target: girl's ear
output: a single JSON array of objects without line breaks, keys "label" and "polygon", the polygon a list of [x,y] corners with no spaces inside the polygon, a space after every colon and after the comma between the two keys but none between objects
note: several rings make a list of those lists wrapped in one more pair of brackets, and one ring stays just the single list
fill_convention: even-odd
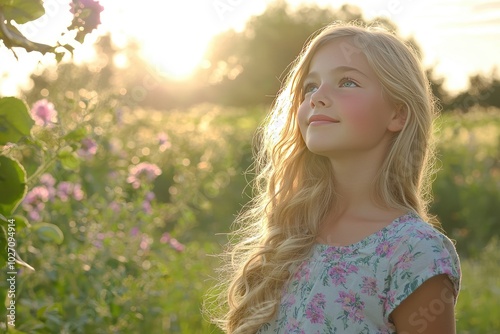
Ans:
[{"label": "girl's ear", "polygon": [[388,130],[392,132],[397,132],[401,131],[406,123],[408,113],[407,110],[406,106],[403,104],[397,104],[395,107],[392,117],[388,125]]}]

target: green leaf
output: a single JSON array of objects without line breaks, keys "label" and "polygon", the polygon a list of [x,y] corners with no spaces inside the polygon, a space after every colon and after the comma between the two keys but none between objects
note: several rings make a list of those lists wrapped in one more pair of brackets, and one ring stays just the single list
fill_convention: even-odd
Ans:
[{"label": "green leaf", "polygon": [[64,136],[64,139],[72,141],[80,141],[86,137],[87,135],[87,131],[86,129],[82,127],[83,128],[78,128],[74,130],[73,130]]},{"label": "green leaf", "polygon": [[32,225],[32,230],[37,233],[38,237],[44,241],[49,242],[53,242],[59,245],[64,241],[64,235],[60,228],[54,224],[46,223],[39,223]]},{"label": "green leaf", "polygon": [[7,254],[7,232],[2,225],[1,227],[0,225],[0,251],[2,255],[0,258],[0,268],[4,268],[7,262],[7,256],[3,255],[6,254]]},{"label": "green leaf", "polygon": [[7,217],[10,216],[25,196],[27,190],[26,179],[26,172],[23,166],[17,161],[5,156],[0,156],[0,213]]},{"label": "green leaf", "polygon": [[67,147],[59,152],[58,155],[60,161],[63,168],[69,170],[75,171],[79,169],[80,164],[80,160],[77,156],[75,152],[73,152],[71,148]]},{"label": "green leaf", "polygon": [[29,113],[27,107],[23,101],[14,97],[6,97],[4,98],[0,98],[0,146],[9,142],[15,143],[25,136],[29,136],[32,127],[34,122]]},{"label": "green leaf", "polygon": [[43,5],[43,0],[0,0],[0,6],[4,7],[2,8],[5,17],[8,21],[13,20],[19,24],[23,24],[37,19],[44,15],[45,11]]}]

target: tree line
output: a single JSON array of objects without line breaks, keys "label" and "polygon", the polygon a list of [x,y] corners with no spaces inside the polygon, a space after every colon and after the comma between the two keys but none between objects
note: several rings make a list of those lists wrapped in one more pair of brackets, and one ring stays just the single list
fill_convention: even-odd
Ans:
[{"label": "tree line", "polygon": [[[188,80],[176,81],[162,76],[159,72],[138,55],[139,46],[133,40],[128,47],[120,50],[113,45],[110,35],[102,37],[96,46],[101,64],[96,73],[95,64],[58,66],[59,75],[50,74],[49,70],[40,75],[33,75],[34,90],[26,93],[29,100],[37,100],[42,89],[58,90],[57,86],[68,89],[73,85],[85,83],[86,88],[100,91],[109,90],[111,86],[115,92],[119,90],[130,106],[140,106],[145,108],[166,109],[184,108],[197,104],[206,102],[220,105],[245,107],[255,105],[268,105],[272,102],[291,63],[299,53],[308,37],[323,26],[335,21],[356,22],[381,25],[398,34],[398,29],[395,24],[383,17],[367,22],[359,8],[347,4],[337,10],[308,4],[293,9],[284,1],[277,1],[268,7],[266,11],[250,19],[242,31],[230,30],[214,37],[205,55],[205,61]],[[444,86],[444,78],[436,76],[433,68],[428,68],[427,72],[433,92],[438,100],[442,111],[458,110],[465,112],[476,106],[487,107],[500,107],[500,80],[494,71],[489,77],[478,74],[470,76],[468,88],[456,94],[449,93]],[[125,54],[129,64],[127,68],[118,68],[114,66],[112,60],[118,53]],[[416,40],[410,39],[405,41],[410,44],[419,52],[420,48]],[[56,80],[66,81],[59,85]],[[99,78],[90,79],[99,73]],[[72,80],[67,80],[69,74]]]}]

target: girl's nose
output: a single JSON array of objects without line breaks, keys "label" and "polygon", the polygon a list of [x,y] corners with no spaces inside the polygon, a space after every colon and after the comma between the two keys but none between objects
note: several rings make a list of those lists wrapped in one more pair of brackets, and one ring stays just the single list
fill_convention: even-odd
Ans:
[{"label": "girl's nose", "polygon": [[321,108],[328,107],[331,105],[331,101],[329,97],[323,92],[324,88],[324,87],[320,86],[314,93],[312,93],[310,100],[310,104],[311,108],[316,108],[320,107]]}]

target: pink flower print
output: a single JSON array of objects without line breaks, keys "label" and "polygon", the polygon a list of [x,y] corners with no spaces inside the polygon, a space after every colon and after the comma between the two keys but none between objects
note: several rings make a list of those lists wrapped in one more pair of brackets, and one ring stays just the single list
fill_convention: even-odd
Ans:
[{"label": "pink flower print", "polygon": [[364,311],[364,303],[354,291],[350,290],[348,291],[350,292],[342,291],[339,292],[339,297],[335,301],[341,304],[344,311],[344,326],[346,325],[346,320],[349,319],[352,321],[360,323],[364,318],[363,309]]},{"label": "pink flower print", "polygon": [[371,296],[373,296],[376,294],[377,290],[377,282],[375,278],[367,276],[363,276],[365,277],[362,277],[362,282],[363,280],[361,292],[367,294]]},{"label": "pink flower print", "polygon": [[387,291],[386,295],[379,295],[379,297],[383,306],[385,314],[386,312],[386,315],[395,303],[395,299],[396,291],[393,290],[388,292]]},{"label": "pink flower print", "polygon": [[305,281],[309,281],[310,275],[310,270],[308,266],[308,262],[306,261],[300,265],[295,274],[295,279],[298,280],[305,279]]},{"label": "pink flower print", "polygon": [[337,265],[332,267],[328,270],[328,273],[331,279],[332,279],[332,283],[336,286],[347,283],[346,282],[346,278],[348,274],[353,273],[357,273],[358,269],[355,265],[349,264],[345,262],[341,262]]},{"label": "pink flower print", "polygon": [[406,270],[410,268],[413,260],[413,257],[412,257],[410,252],[407,251],[400,256],[399,257],[395,265],[395,268],[399,270]]},{"label": "pink flower print", "polygon": [[376,250],[376,254],[382,257],[387,257],[392,255],[394,251],[394,248],[389,241],[384,241],[377,245]]},{"label": "pink flower print", "polygon": [[300,327],[300,322],[296,319],[290,319],[287,323],[287,325],[285,331],[287,333],[293,334],[291,333],[298,334],[305,334],[304,330],[301,330]]},{"label": "pink flower print", "polygon": [[291,294],[288,294],[284,299],[283,305],[285,308],[289,308],[290,307],[296,303],[296,300],[295,295]]},{"label": "pink flower print", "polygon": [[311,323],[315,324],[324,322],[324,310],[326,302],[325,299],[325,295],[321,293],[318,293],[314,295],[314,296],[307,306],[306,309],[306,318],[310,320]]},{"label": "pink flower print", "polygon": [[57,112],[55,109],[53,104],[49,102],[45,99],[43,99],[34,103],[34,104],[30,112],[37,125],[45,126],[49,126],[57,121]]}]

